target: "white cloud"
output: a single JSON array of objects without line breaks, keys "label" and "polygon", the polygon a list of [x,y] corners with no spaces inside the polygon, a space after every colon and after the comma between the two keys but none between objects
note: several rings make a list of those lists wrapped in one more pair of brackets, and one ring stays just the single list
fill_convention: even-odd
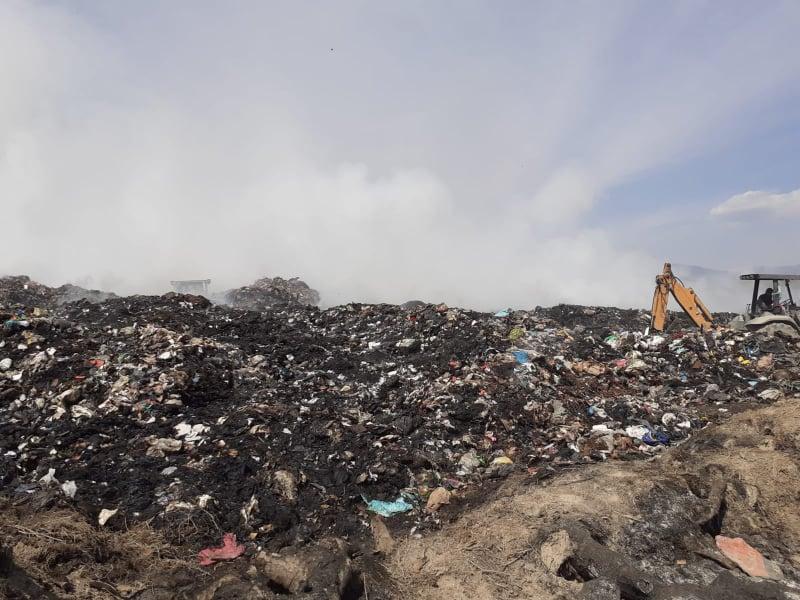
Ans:
[{"label": "white cloud", "polygon": [[784,193],[774,193],[762,191],[749,191],[733,196],[710,210],[711,216],[722,217],[733,216],[745,213],[758,213],[777,217],[788,216],[800,216],[800,189]]}]

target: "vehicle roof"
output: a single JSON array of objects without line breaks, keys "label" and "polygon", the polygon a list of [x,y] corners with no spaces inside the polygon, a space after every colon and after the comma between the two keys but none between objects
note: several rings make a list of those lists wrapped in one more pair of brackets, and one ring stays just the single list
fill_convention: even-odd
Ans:
[{"label": "vehicle roof", "polygon": [[800,274],[774,274],[756,273],[751,274],[746,274],[740,275],[740,280],[800,280]]}]

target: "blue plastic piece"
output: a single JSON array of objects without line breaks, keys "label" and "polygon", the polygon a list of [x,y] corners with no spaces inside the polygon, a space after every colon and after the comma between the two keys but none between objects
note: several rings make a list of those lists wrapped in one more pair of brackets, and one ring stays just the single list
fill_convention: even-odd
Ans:
[{"label": "blue plastic piece", "polygon": [[413,509],[413,505],[409,504],[402,496],[393,502],[387,501],[375,500],[367,501],[367,509],[384,517],[388,517],[407,512]]},{"label": "blue plastic piece", "polygon": [[668,435],[662,432],[658,431],[651,431],[642,436],[642,441],[646,444],[651,446],[662,445],[668,445],[670,440]]},{"label": "blue plastic piece", "polygon": [[494,314],[495,317],[505,317],[509,316],[510,312],[510,309],[504,309],[499,311]]},{"label": "blue plastic piece", "polygon": [[519,364],[526,364],[530,362],[530,360],[527,351],[513,351],[513,355],[515,356],[516,360]]}]

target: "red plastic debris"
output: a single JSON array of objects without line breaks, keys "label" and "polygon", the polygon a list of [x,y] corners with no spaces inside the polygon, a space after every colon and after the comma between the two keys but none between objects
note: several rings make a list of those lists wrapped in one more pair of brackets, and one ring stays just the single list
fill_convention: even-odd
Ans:
[{"label": "red plastic debris", "polygon": [[200,566],[207,566],[213,565],[217,561],[234,559],[240,556],[244,553],[245,549],[243,545],[237,544],[235,534],[231,533],[226,533],[223,537],[223,543],[221,547],[213,548],[207,548],[200,551],[198,555]]}]

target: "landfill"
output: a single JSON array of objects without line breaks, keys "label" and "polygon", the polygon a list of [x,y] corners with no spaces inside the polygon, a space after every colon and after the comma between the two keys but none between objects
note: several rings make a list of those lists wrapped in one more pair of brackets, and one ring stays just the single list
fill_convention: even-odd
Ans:
[{"label": "landfill", "polygon": [[201,553],[205,564],[258,551],[276,552],[334,538],[356,541],[370,537],[371,520],[380,514],[391,531],[417,535],[442,527],[443,514],[455,514],[465,502],[474,504],[514,473],[538,480],[594,462],[648,460],[745,408],[770,404],[799,391],[800,344],[789,337],[720,328],[704,334],[677,321],[666,333],[648,333],[649,315],[646,311],[570,305],[483,313],[439,304],[350,304],[320,309],[319,294],[299,279],[264,278],[226,294],[227,304],[214,304],[203,297],[178,294],[122,297],[43,286],[25,277],[0,278],[0,493],[17,505],[30,505],[38,511],[69,507],[100,527],[118,531],[145,522],[175,543]]}]

